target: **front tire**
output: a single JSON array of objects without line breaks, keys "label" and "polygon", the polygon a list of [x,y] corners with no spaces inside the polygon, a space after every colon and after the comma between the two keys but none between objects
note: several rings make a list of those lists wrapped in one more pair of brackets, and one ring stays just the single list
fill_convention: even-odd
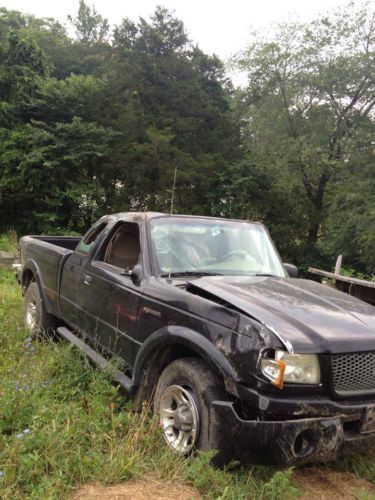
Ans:
[{"label": "front tire", "polygon": [[160,377],[156,388],[154,402],[154,412],[158,415],[163,434],[167,443],[175,452],[185,456],[191,454],[197,450],[207,451],[214,449],[217,453],[214,458],[214,463],[220,465],[229,461],[232,456],[230,443],[225,442],[222,425],[212,401],[226,399],[221,388],[220,380],[202,360],[194,358],[183,358],[172,362],[165,368]]},{"label": "front tire", "polygon": [[46,313],[38,285],[36,282],[32,282],[27,289],[24,298],[24,325],[31,338],[43,338],[43,336],[51,334],[53,331],[54,323],[52,317]]}]

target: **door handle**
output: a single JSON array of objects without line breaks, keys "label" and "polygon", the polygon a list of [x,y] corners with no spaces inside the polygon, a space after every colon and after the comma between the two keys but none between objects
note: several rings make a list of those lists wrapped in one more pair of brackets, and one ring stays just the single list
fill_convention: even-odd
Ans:
[{"label": "door handle", "polygon": [[84,277],[84,281],[83,279],[84,284],[89,285],[91,284],[92,280],[92,276],[85,274]]}]

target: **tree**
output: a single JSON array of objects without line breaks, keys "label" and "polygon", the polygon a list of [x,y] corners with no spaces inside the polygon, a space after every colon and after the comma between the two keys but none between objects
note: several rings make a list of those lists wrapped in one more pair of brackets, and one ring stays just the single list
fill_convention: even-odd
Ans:
[{"label": "tree", "polygon": [[[223,64],[217,57],[207,55],[191,43],[182,22],[164,9],[158,8],[150,20],[141,19],[136,23],[126,20],[116,27],[111,38],[106,20],[81,0],[77,17],[70,18],[76,29],[76,39],[70,39],[64,28],[52,19],[39,19],[5,11],[0,20],[8,34],[29,45],[30,61],[23,64],[32,74],[29,91],[12,100],[8,96],[4,106],[5,110],[13,109],[13,122],[2,121],[0,152],[0,225],[5,229],[11,220],[21,230],[44,231],[81,230],[101,213],[137,209],[169,210],[174,170],[178,166],[175,200],[175,210],[197,213],[215,213],[220,204],[218,199],[220,176],[228,163],[240,156],[239,128],[233,119],[230,103],[232,89],[225,75]],[[12,72],[11,58],[5,56],[12,46],[8,43],[0,55],[5,75]],[[33,65],[40,57],[46,63],[38,69]]]},{"label": "tree", "polygon": [[69,15],[68,20],[72,23],[76,30],[76,36],[82,43],[89,44],[95,44],[104,42],[107,38],[109,31],[109,25],[108,20],[104,18],[95,10],[94,6],[90,8],[85,2],[84,0],[79,0],[79,5],[78,14],[76,19]]},{"label": "tree", "polygon": [[353,136],[360,133],[365,123],[374,127],[375,85],[375,14],[368,3],[357,9],[353,2],[330,17],[324,16],[308,24],[290,23],[280,25],[269,40],[256,36],[249,48],[237,57],[237,65],[248,73],[249,84],[238,100],[238,106],[246,123],[244,134],[247,150],[267,157],[274,164],[269,175],[286,180],[290,187],[289,195],[295,198],[301,195],[306,202],[301,216],[307,220],[307,234],[300,236],[306,243],[306,252],[311,254],[318,240],[320,228],[327,214],[326,195],[331,183],[347,169],[350,156]]},{"label": "tree", "polygon": [[106,173],[102,168],[110,151],[110,145],[118,135],[113,131],[75,117],[71,122],[49,125],[42,122],[32,122],[14,130],[2,130],[0,137],[0,220],[16,221],[19,229],[23,231],[34,231],[36,226],[40,232],[71,230],[83,230],[92,224],[99,214],[105,211],[110,202],[107,198],[105,189]]},{"label": "tree", "polygon": [[332,264],[339,253],[344,256],[344,266],[370,275],[375,273],[375,256],[374,252],[375,236],[375,155],[373,140],[373,124],[368,119],[368,126],[362,128],[361,133],[354,136],[350,157],[345,172],[340,172],[341,176],[333,180],[327,194],[327,198],[330,209],[322,228],[319,246],[324,254],[331,257]]},{"label": "tree", "polygon": [[48,75],[48,68],[43,51],[38,47],[32,39],[20,37],[17,32],[10,31],[6,43],[6,47],[3,51],[0,63],[1,74],[0,79],[0,126],[5,125],[9,125],[22,118],[25,107],[30,101],[35,94],[38,84],[38,78]]},{"label": "tree", "polygon": [[[125,154],[127,168],[120,173],[121,182],[126,188],[123,192],[127,199],[128,206],[146,208],[165,209],[165,197],[159,193],[170,193],[174,167],[178,166],[176,203],[179,209],[192,212],[211,213],[214,206],[211,191],[225,163],[239,156],[239,129],[232,118],[230,106],[230,87],[225,77],[222,63],[215,57],[208,56],[191,44],[181,21],[174,18],[166,9],[158,8],[149,22],[141,18],[137,24],[125,19],[114,31],[114,52],[108,72],[115,110],[121,110],[121,119],[127,118],[127,125],[131,124],[126,131],[129,142]],[[151,190],[143,198],[143,203],[139,205],[140,181]],[[154,162],[155,146],[158,152],[158,159]],[[139,171],[143,172],[143,176],[132,174]]]}]

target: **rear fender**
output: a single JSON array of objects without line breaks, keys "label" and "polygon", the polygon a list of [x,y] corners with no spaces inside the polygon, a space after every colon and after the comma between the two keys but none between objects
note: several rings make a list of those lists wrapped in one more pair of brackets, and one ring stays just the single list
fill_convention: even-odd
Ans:
[{"label": "rear fender", "polygon": [[51,309],[46,297],[40,271],[38,266],[36,262],[32,259],[28,259],[23,266],[22,273],[21,282],[23,295],[27,289],[26,282],[26,277],[28,272],[32,273],[34,277],[34,281],[38,284],[38,286],[46,312],[51,314]]}]

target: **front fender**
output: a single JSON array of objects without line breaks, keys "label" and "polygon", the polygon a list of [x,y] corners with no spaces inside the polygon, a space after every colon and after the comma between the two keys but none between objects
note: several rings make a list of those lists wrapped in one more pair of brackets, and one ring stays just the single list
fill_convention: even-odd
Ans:
[{"label": "front fender", "polygon": [[139,351],[134,365],[133,378],[134,383],[138,385],[141,379],[142,371],[148,360],[153,354],[167,346],[174,345],[178,345],[186,347],[197,353],[200,357],[216,367],[224,378],[239,381],[239,375],[231,363],[219,349],[208,339],[201,334],[191,329],[181,326],[169,325],[153,333],[143,344]]}]

